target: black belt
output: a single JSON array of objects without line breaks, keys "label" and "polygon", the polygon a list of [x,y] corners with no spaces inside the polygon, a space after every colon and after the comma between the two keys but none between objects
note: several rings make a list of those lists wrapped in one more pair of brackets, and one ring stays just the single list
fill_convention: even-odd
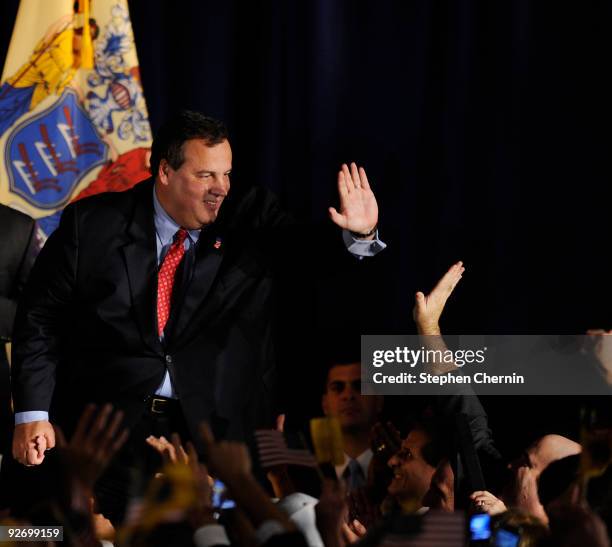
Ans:
[{"label": "black belt", "polygon": [[168,415],[176,412],[180,410],[179,400],[155,395],[148,398],[147,401],[146,408],[149,413],[153,415]]}]

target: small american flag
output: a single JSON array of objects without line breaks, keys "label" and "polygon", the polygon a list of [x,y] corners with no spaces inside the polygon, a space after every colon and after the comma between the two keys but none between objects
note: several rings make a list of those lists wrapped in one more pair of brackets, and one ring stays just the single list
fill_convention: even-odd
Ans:
[{"label": "small american flag", "polygon": [[466,545],[465,540],[465,515],[460,512],[454,512],[430,511],[423,515],[421,530],[412,536],[393,534],[386,535],[380,543],[378,547],[463,547]]},{"label": "small american flag", "polygon": [[217,250],[221,248],[222,244],[222,238],[218,237],[217,237],[214,244],[214,248],[217,249]]},{"label": "small american flag", "polygon": [[288,448],[282,432],[275,430],[256,430],[255,435],[259,453],[259,457],[262,468],[268,468],[280,465],[294,465],[308,467],[316,467],[317,463],[312,453],[304,449],[292,449]]}]

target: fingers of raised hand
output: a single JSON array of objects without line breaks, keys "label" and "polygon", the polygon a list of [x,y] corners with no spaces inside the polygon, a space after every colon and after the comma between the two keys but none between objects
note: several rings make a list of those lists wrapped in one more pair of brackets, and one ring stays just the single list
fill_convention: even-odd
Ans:
[{"label": "fingers of raised hand", "polygon": [[342,164],[341,169],[338,175],[339,179],[339,186],[341,180],[346,189],[347,193],[351,193],[356,190],[370,190],[369,182],[365,171],[362,167],[358,167],[355,162],[351,162],[350,165]]},{"label": "fingers of raised hand", "polygon": [[351,178],[356,189],[357,188],[362,188],[360,173],[356,165],[353,161],[350,165]]},{"label": "fingers of raised hand", "polygon": [[113,456],[125,442],[128,436],[128,432],[125,428],[118,435],[124,416],[123,410],[113,411],[113,405],[106,404],[98,411],[96,405],[88,405],[82,415],[75,433],[70,442],[70,446],[84,452],[96,454],[96,459],[106,460]]},{"label": "fingers of raised hand", "polygon": [[177,458],[176,457],[176,451],[174,446],[170,443],[166,437],[162,436],[159,439],[162,447],[162,451],[161,453],[164,463],[175,463]]},{"label": "fingers of raised hand", "polygon": [[113,451],[113,447],[116,439],[118,430],[123,421],[124,415],[123,411],[117,411],[111,417],[106,428],[100,431],[99,446],[101,452]]},{"label": "fingers of raised hand", "polygon": [[360,176],[361,186],[364,190],[370,190],[370,185],[364,168],[360,167],[359,167],[358,171]]},{"label": "fingers of raised hand", "polygon": [[159,438],[155,437],[151,435],[145,439],[146,443],[154,449],[159,452],[162,453],[164,449],[164,445],[165,443]]},{"label": "fingers of raised hand", "polygon": [[73,438],[78,438],[82,437],[89,428],[90,422],[95,413],[98,407],[92,403],[87,405],[82,413],[76,428]]},{"label": "fingers of raised hand", "polygon": [[360,538],[348,525],[347,523],[342,523],[341,531],[344,541],[349,544],[357,542]]},{"label": "fingers of raised hand", "polygon": [[346,189],[349,194],[354,191],[356,187],[355,183],[352,178],[351,173],[347,164],[342,164],[341,170],[345,184]]},{"label": "fingers of raised hand", "polygon": [[443,292],[447,294],[451,293],[461,278],[465,270],[461,261],[459,261],[450,268],[440,280],[432,291],[432,294]]},{"label": "fingers of raised hand", "polygon": [[344,171],[340,170],[338,173],[338,182],[337,180],[338,187],[338,191],[340,195],[341,199],[347,198],[346,197],[350,191],[347,183]]},{"label": "fingers of raised hand", "polygon": [[360,537],[362,537],[366,535],[367,531],[365,527],[359,520],[355,519],[350,523],[350,528]]},{"label": "fingers of raised hand", "polygon": [[182,445],[180,437],[177,433],[172,433],[171,438],[171,443],[173,447],[176,456],[176,460],[181,463],[188,464],[189,458]]}]

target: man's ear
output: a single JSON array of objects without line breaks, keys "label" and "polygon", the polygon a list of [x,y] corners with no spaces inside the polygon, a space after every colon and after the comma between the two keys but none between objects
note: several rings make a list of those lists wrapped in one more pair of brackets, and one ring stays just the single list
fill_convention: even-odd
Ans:
[{"label": "man's ear", "polygon": [[168,164],[167,160],[163,159],[160,162],[158,169],[157,177],[161,184],[168,185],[168,172],[170,168],[169,164]]}]

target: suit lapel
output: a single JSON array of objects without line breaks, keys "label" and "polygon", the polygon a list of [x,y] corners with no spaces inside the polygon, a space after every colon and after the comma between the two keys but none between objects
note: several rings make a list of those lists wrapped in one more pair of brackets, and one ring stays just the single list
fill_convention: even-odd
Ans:
[{"label": "suit lapel", "polygon": [[153,183],[145,183],[136,189],[136,199],[133,217],[127,231],[128,241],[122,249],[124,254],[132,301],[132,305],[141,334],[142,338],[149,347],[158,353],[162,351],[161,344],[156,333],[157,276],[156,246],[153,201]]},{"label": "suit lapel", "polygon": [[174,328],[175,340],[179,338],[187,328],[190,322],[206,298],[216,278],[223,260],[224,248],[221,244],[222,238],[210,229],[203,229],[197,244],[193,275],[187,288],[177,321]]}]

